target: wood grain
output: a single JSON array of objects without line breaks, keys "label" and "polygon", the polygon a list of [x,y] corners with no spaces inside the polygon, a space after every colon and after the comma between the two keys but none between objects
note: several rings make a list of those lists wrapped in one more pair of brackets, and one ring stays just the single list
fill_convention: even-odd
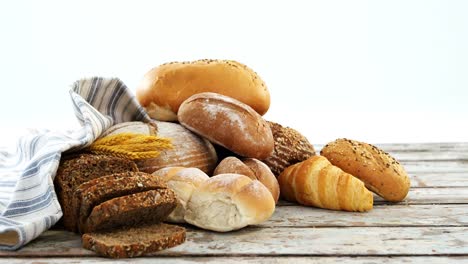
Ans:
[{"label": "wood grain", "polygon": [[129,259],[123,259],[115,260],[96,257],[76,258],[34,258],[33,262],[30,258],[8,258],[0,259],[0,263],[18,264],[35,263],[35,264],[50,263],[52,264],[57,263],[78,264],[85,263],[131,263],[140,264],[153,263],[176,264],[216,263],[225,264],[233,264],[244,263],[253,264],[262,263],[269,264],[273,263],[280,264],[301,264],[305,263],[318,264],[324,264],[347,263],[351,264],[374,263],[413,263],[417,264],[440,263],[468,263],[468,258],[461,256],[447,256],[429,257],[425,256],[403,257],[388,256],[376,257],[363,256],[343,257],[325,257],[321,256],[307,257],[285,257],[281,256],[267,257],[205,257],[192,256],[188,257],[145,257]]},{"label": "wood grain", "polygon": [[339,227],[357,227],[376,226],[387,227],[410,226],[468,226],[468,204],[462,205],[409,205],[375,206],[373,210],[365,213],[336,211],[302,206],[279,206],[270,220],[259,225],[266,228],[285,227],[324,227],[328,226]]},{"label": "wood grain", "polygon": [[[182,245],[154,254],[162,256],[249,256],[254,255],[263,256],[290,255],[311,256],[322,255],[341,256],[361,255],[376,256],[383,255],[387,256],[394,255],[468,255],[468,227],[354,227],[292,228],[260,228],[250,227],[235,232],[225,233],[218,233],[199,230],[187,230],[187,241]],[[66,231],[46,231],[42,237],[24,248],[15,252],[4,251],[0,252],[1,257],[66,257],[75,257],[94,256],[93,252],[80,248],[80,236]]]}]

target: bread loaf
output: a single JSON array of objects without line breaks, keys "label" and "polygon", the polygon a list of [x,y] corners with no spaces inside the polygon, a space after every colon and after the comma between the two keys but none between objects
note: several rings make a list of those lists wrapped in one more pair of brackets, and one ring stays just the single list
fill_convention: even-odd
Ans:
[{"label": "bread loaf", "polygon": [[215,175],[228,173],[232,173],[239,174],[247,176],[252,179],[260,181],[265,187],[267,187],[276,203],[278,202],[280,191],[278,182],[276,178],[268,167],[262,162],[256,159],[248,158],[241,160],[235,157],[227,157],[220,162],[216,168],[213,174]]},{"label": "bread loaf", "polygon": [[264,119],[249,106],[235,99],[222,95],[214,93],[201,93],[192,96],[183,102],[179,109],[178,115],[180,123],[190,130],[214,143],[218,144],[242,156],[247,157],[261,159],[269,157],[273,153],[274,143],[272,133],[270,128]]},{"label": "bread loaf", "polygon": [[307,139],[307,138],[294,129],[288,127],[284,127],[280,124],[268,121],[271,128],[274,140],[274,151],[272,155],[262,161],[270,168],[274,175],[279,176],[282,171],[289,166],[307,159],[316,154],[313,146]]},{"label": "bread loaf", "polygon": [[81,184],[87,181],[104,176],[116,173],[131,171],[138,171],[136,164],[132,161],[127,159],[110,156],[98,155],[82,154],[69,159],[62,160],[58,168],[54,181],[55,188],[63,213],[63,222],[65,229],[73,232],[77,232],[77,220],[78,218],[77,211],[73,206],[73,198],[75,195],[75,189]]},{"label": "bread loaf", "polygon": [[168,167],[159,170],[153,173],[153,175],[167,182],[168,188],[174,191],[177,197],[177,205],[176,207],[167,218],[167,222],[180,223],[185,223],[184,217],[185,215],[187,203],[191,196],[194,190],[207,180],[210,178],[202,171],[196,168]]},{"label": "bread loaf", "polygon": [[162,168],[169,167],[178,167],[176,166],[198,168],[206,173],[211,174],[217,163],[217,156],[216,151],[211,143],[205,139],[193,133],[179,124],[167,122],[161,122],[155,121],[153,125],[141,122],[127,122],[115,125],[106,131],[104,135],[113,135],[126,132],[139,133],[150,135],[158,135],[158,136],[170,139],[174,148],[163,150],[157,158],[141,159],[135,161],[140,171],[152,173]]},{"label": "bread loaf", "polygon": [[84,248],[95,251],[98,255],[113,258],[123,258],[136,257],[155,252],[181,244],[185,241],[186,235],[186,230],[182,227],[161,223],[146,225],[135,227],[130,227],[107,231],[103,231],[91,233],[87,233],[82,236],[82,243]]},{"label": "bread loaf", "polygon": [[402,201],[406,196],[410,187],[410,181],[408,176],[401,164],[387,153],[372,145],[354,140],[344,139],[339,139],[329,143],[321,149],[321,154],[329,159],[332,164],[353,175],[363,181],[368,189],[374,192],[386,200],[394,202]]},{"label": "bread loaf", "polygon": [[168,188],[166,184],[163,180],[153,176],[153,175],[141,172],[125,172],[127,173],[114,174],[89,181],[82,184],[76,189],[75,194],[73,207],[78,211],[77,215],[79,216],[78,226],[79,231],[83,230],[87,220],[93,208],[98,205],[108,200],[119,197],[145,191]]},{"label": "bread loaf", "polygon": [[176,197],[173,191],[169,189],[157,189],[144,192],[140,192],[129,195],[118,197],[104,202],[94,207],[83,228],[84,233],[118,228],[124,226],[136,226],[144,224],[149,224],[164,221],[176,206],[177,202]]},{"label": "bread loaf", "polygon": [[324,156],[314,156],[304,161],[291,166],[282,172],[278,179],[281,190],[281,194],[284,199],[306,205],[335,210],[358,211],[367,211],[372,209],[373,205],[373,194],[365,188],[363,182],[333,165]]},{"label": "bread loaf", "polygon": [[271,194],[267,188],[257,180],[253,180],[244,175],[234,174],[221,174],[212,177],[203,183],[194,191],[187,205],[185,220],[189,223],[201,228],[215,231],[224,232],[239,229],[249,225],[258,224],[270,218],[275,209],[275,203]]},{"label": "bread loaf", "polygon": [[232,97],[248,105],[261,115],[266,113],[270,104],[270,96],[267,88],[262,80],[256,73],[246,66],[238,62],[229,60],[200,60],[191,62],[176,62],[164,64],[150,70],[143,78],[136,91],[136,96],[138,100],[152,118],[163,121],[176,121],[179,107],[183,101],[195,94],[205,92],[214,92]]}]

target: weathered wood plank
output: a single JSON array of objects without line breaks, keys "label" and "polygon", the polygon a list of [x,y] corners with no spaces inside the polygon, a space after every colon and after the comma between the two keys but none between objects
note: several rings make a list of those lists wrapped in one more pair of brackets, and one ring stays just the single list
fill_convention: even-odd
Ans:
[{"label": "weathered wood plank", "polygon": [[352,227],[379,226],[383,227],[414,226],[468,226],[468,204],[462,205],[409,205],[375,206],[373,210],[365,213],[337,211],[316,208],[303,206],[278,206],[273,216],[266,222],[259,225],[261,227],[318,227],[335,226]]},{"label": "weathered wood plank", "polygon": [[453,188],[410,188],[408,195],[405,200],[399,203],[393,203],[385,201],[380,197],[374,194],[374,204],[376,205],[387,204],[391,205],[398,204],[464,204],[468,203],[468,187],[457,187]]},{"label": "weathered wood plank", "polygon": [[[308,263],[326,264],[337,263],[350,264],[373,263],[414,263],[418,264],[437,263],[468,263],[468,258],[461,256],[436,256],[392,257],[368,257],[364,256],[356,257],[292,257],[283,257],[279,256],[271,257],[198,257],[194,256],[188,257],[154,257],[146,257],[127,259],[121,259],[115,260],[96,257],[79,258],[34,258],[34,263],[38,264],[41,263],[66,263],[70,264],[93,263],[133,263],[137,264],[154,263],[177,264],[210,263],[230,264],[247,263],[264,263],[268,264],[275,263],[281,264],[283,263],[288,264],[293,263],[297,264]],[[31,258],[5,258],[0,260],[0,263],[21,264],[31,263]]]},{"label": "weathered wood plank", "polygon": [[411,187],[468,187],[468,172],[438,173],[427,173],[422,172],[415,174],[409,174],[411,183]]},{"label": "weathered wood plank", "polygon": [[[445,188],[410,188],[408,195],[403,202],[395,203],[385,201],[380,197],[374,194],[374,205],[400,205],[443,204],[468,204],[468,187],[449,187]],[[297,205],[296,203],[288,202],[280,199],[278,206],[284,206]]]},{"label": "weathered wood plank", "polygon": [[[376,256],[407,255],[468,255],[468,227],[404,227],[396,228],[392,227],[312,228],[260,228],[250,227],[235,232],[225,233],[218,233],[199,230],[189,230],[187,234],[187,241],[181,245],[155,254],[162,256],[182,256],[186,255],[195,256],[247,256],[258,255],[267,256],[286,255],[313,256],[318,255],[343,256],[362,255]],[[94,256],[93,252],[80,248],[80,236],[64,231],[47,231],[37,239],[29,245],[15,252],[4,251],[0,253],[1,257],[43,257],[47,256],[66,257]]]}]

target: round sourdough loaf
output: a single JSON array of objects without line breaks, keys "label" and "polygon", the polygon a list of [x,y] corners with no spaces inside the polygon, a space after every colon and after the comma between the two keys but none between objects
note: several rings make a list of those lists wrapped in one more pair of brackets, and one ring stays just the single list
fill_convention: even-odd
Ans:
[{"label": "round sourdough loaf", "polygon": [[280,192],[280,188],[277,180],[267,165],[260,161],[252,158],[248,158],[241,160],[235,157],[227,157],[221,161],[215,169],[213,175],[223,174],[228,173],[234,173],[243,175],[247,176],[252,179],[260,181],[271,192],[276,204],[279,198]]},{"label": "round sourdough loaf", "polygon": [[162,151],[158,157],[154,158],[135,160],[140,171],[151,173],[162,168],[177,166],[198,168],[207,174],[211,174],[217,163],[217,154],[212,144],[207,140],[193,133],[181,125],[175,123],[155,121],[157,128],[154,125],[141,122],[127,122],[115,125],[105,132],[105,135],[112,135],[125,132],[141,133],[151,135],[157,135],[161,137],[171,139],[173,147]]},{"label": "round sourdough loaf", "polygon": [[192,95],[203,92],[214,92],[226,95],[237,99],[250,106],[261,115],[266,113],[270,105],[270,98],[269,91],[260,77],[252,70],[245,65],[235,61],[229,60],[199,60],[191,62],[174,62],[164,64],[152,69],[144,75],[143,79],[136,89],[136,96],[138,100],[152,118],[163,121],[173,121],[177,120],[177,112],[182,102]]},{"label": "round sourdough loaf", "polygon": [[246,176],[238,174],[221,174],[212,177],[203,183],[194,191],[187,205],[185,220],[189,223],[201,228],[221,232],[225,232],[239,229],[249,225],[258,224],[263,222],[270,218],[275,209],[275,203],[268,189],[261,183]]},{"label": "round sourdough loaf", "polygon": [[170,214],[167,219],[168,222],[181,223],[185,223],[184,217],[185,215],[187,203],[191,196],[194,190],[207,180],[209,179],[209,176],[199,169],[195,168],[172,167],[168,167],[158,170],[152,174],[156,176],[167,182],[167,186],[174,191],[177,197],[177,205],[175,209]]},{"label": "round sourdough loaf", "polygon": [[184,126],[190,130],[214,143],[218,144],[244,157],[263,159],[268,157],[272,154],[274,147],[273,135],[269,126],[263,118],[249,106],[233,98],[219,94],[206,92],[194,95],[185,100],[180,107],[178,114],[179,122]]},{"label": "round sourdough loaf", "polygon": [[406,196],[410,187],[410,181],[408,176],[401,164],[387,153],[372,145],[358,141],[341,138],[329,143],[322,148],[321,155],[325,156],[332,164],[340,168],[344,171],[358,178],[364,182],[367,188],[374,192],[386,200],[394,202],[402,201]]}]

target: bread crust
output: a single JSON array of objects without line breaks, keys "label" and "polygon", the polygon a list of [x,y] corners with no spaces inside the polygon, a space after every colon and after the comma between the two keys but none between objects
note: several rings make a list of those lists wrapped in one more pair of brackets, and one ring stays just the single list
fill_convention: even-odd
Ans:
[{"label": "bread crust", "polygon": [[275,209],[275,203],[271,194],[267,188],[260,182],[239,174],[220,174],[210,178],[201,185],[193,192],[192,196],[187,205],[187,211],[184,219],[189,223],[205,229],[221,232],[225,232],[242,228],[248,225],[257,224],[267,220],[273,213]]},{"label": "bread crust", "polygon": [[105,135],[112,135],[124,132],[140,133],[150,135],[155,135],[170,139],[173,146],[173,148],[163,150],[158,157],[152,158],[135,160],[136,165],[138,166],[139,170],[148,173],[152,173],[162,168],[178,166],[185,167],[196,167],[208,174],[212,172],[216,165],[218,160],[216,151],[211,143],[207,140],[195,134],[179,124],[167,122],[161,122],[155,121],[154,124],[148,124],[141,122],[129,122],[121,123],[112,127],[105,132]]},{"label": "bread crust", "polygon": [[269,126],[265,120],[249,106],[235,99],[220,94],[212,93],[202,93],[191,96],[180,107],[178,115],[179,122],[188,129],[212,142],[220,145],[244,157],[263,159],[268,157],[272,154],[274,147],[273,135]]},{"label": "bread crust", "polygon": [[332,164],[351,174],[364,182],[366,187],[388,201],[397,202],[404,200],[408,193],[410,186],[410,181],[406,172],[401,164],[387,153],[376,147],[370,144],[349,139],[341,138],[327,144],[321,151],[321,155],[327,157]]},{"label": "bread crust", "polygon": [[248,105],[261,115],[263,115],[268,111],[270,104],[270,94],[263,80],[251,69],[245,65],[232,60],[198,60],[191,62],[175,62],[163,64],[152,69],[144,75],[143,79],[138,86],[136,90],[136,96],[141,105],[146,108],[151,117],[163,121],[176,121],[178,110],[183,101],[195,94],[205,92],[214,92],[226,95],[234,98]]},{"label": "bread crust", "polygon": [[274,175],[279,176],[284,169],[291,165],[305,160],[316,154],[313,146],[306,137],[301,134],[296,130],[289,127],[285,127],[275,122],[267,121],[271,129],[274,140],[274,150],[273,154],[262,161],[270,168]]},{"label": "bread crust", "polygon": [[213,175],[223,174],[228,173],[234,173],[244,175],[254,180],[258,180],[266,187],[267,187],[277,204],[280,194],[280,190],[278,182],[276,178],[271,171],[269,167],[262,162],[256,159],[248,158],[241,160],[235,157],[227,157],[220,162],[216,168]]}]

